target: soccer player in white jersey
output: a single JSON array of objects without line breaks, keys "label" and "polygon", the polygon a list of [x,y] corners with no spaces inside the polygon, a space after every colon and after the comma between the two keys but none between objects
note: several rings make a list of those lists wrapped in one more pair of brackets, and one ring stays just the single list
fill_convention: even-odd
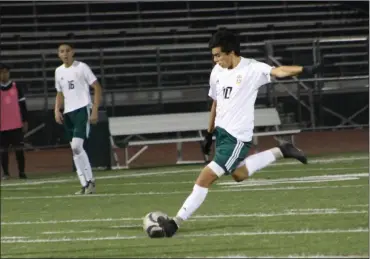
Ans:
[{"label": "soccer player in white jersey", "polygon": [[[57,91],[55,107],[55,119],[58,124],[63,124],[72,149],[73,159],[82,188],[75,194],[88,194],[95,193],[95,181],[88,156],[84,149],[83,144],[88,137],[89,133],[90,123],[95,124],[98,120],[98,110],[101,100],[101,87],[96,77],[88,65],[80,61],[74,60],[74,50],[72,44],[66,43],[61,43],[58,49],[58,55],[63,64],[55,69],[55,86]],[[91,104],[90,87],[94,88],[94,100]],[[64,102],[64,110],[63,115],[61,111]]]},{"label": "soccer player in white jersey", "polygon": [[272,76],[279,78],[294,76],[304,72],[312,74],[317,72],[320,66],[303,67],[299,66],[288,66],[272,67],[267,64],[248,58],[240,57],[240,44],[237,36],[227,30],[220,30],[212,36],[208,46],[211,49],[215,65],[211,73],[209,81],[210,85],[209,96],[213,99],[207,136],[205,137],[204,152],[209,153],[212,142],[212,134],[216,135],[215,157],[201,172],[196,181],[191,194],[187,198],[175,217],[171,219],[161,217],[157,220],[162,228],[162,236],[170,237],[174,235],[181,223],[189,218],[200,206],[204,201],[211,185],[222,175],[231,175],[235,181],[239,182],[245,180],[261,169],[267,166],[280,158],[294,158],[306,165],[307,160],[303,152],[289,143],[285,143],[265,151],[246,157],[251,146],[254,126],[254,107],[259,87],[270,82]]}]

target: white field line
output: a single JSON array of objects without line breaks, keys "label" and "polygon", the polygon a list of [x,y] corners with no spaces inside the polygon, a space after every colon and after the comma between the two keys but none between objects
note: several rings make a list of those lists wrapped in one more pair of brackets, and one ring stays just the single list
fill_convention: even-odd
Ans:
[{"label": "white field line", "polygon": [[[239,214],[228,214],[206,215],[197,215],[193,216],[190,220],[204,220],[220,218],[229,218],[268,217],[292,216],[296,216],[323,215],[330,215],[353,214],[365,214],[369,212],[367,210],[363,210],[357,211],[358,210],[344,211],[337,211],[330,208],[326,210],[326,211],[322,209],[316,212],[315,209],[311,209],[311,211],[288,211],[280,213],[261,213]],[[105,222],[128,221],[142,221],[143,217],[130,218],[107,218],[85,219],[71,219],[67,220],[33,221],[25,221],[1,222],[2,227],[10,225],[22,225],[45,224],[51,224],[72,223],[95,222]]]},{"label": "white field line", "polygon": [[[27,196],[1,197],[1,200],[19,200],[40,199],[53,199],[62,198],[60,199],[69,198],[91,198],[108,197],[131,196],[154,195],[164,195],[185,194],[189,194],[189,191],[174,191],[170,192],[144,192],[122,193],[96,194],[86,195],[61,195],[47,196],[43,195],[39,196]],[[277,191],[281,190],[284,191],[296,190],[315,189],[326,189],[347,188],[368,187],[368,185],[338,185],[334,186],[310,186],[304,187],[288,186],[272,188],[255,188],[241,189],[243,188],[233,189],[211,190],[209,192],[242,192],[265,191]]]},{"label": "white field line", "polygon": [[337,171],[348,170],[369,169],[369,166],[361,166],[357,167],[357,166],[355,167],[332,167],[328,168],[324,167],[316,168],[307,168],[309,169],[302,167],[304,168],[284,169],[270,169],[270,167],[263,169],[265,173],[272,172],[303,172],[301,171],[308,172],[327,171]]},{"label": "white field line", "polygon": [[220,185],[225,188],[236,187],[243,187],[264,186],[268,185],[287,184],[294,184],[315,183],[331,182],[346,181],[353,180],[357,180],[360,178],[354,177],[350,177],[346,178],[331,179],[315,180],[299,180],[279,181],[245,181],[245,183],[229,182],[225,182],[219,183],[216,185]]},{"label": "white field line", "polygon": [[[325,158],[321,158],[310,160],[308,157],[308,163],[311,164],[326,164],[335,163],[348,162],[360,160],[369,160],[369,156],[346,156],[348,157],[343,157]],[[290,165],[297,165],[301,163],[295,160],[287,161],[281,160],[281,162],[278,162],[271,165],[271,166]]]},{"label": "white field line", "polygon": [[[128,186],[147,185],[169,185],[173,184],[177,185],[182,184],[189,184],[193,183],[194,185],[194,180],[192,181],[177,181],[179,182],[174,181],[170,181],[164,182],[160,181],[156,182],[145,182],[125,183],[106,183],[100,185],[109,186]],[[4,188],[5,186],[2,186],[3,190],[6,191],[25,190],[31,190],[50,189],[61,188],[65,188],[65,186],[59,185],[53,185],[51,186],[45,186],[39,187],[41,186],[33,187],[19,187],[13,188],[13,186],[7,186]]]},{"label": "white field line", "polygon": [[[62,198],[60,199],[69,198],[80,198],[87,199],[103,197],[109,197],[132,196],[155,195],[166,195],[185,194],[189,194],[189,191],[174,191],[170,192],[144,192],[122,193],[96,194],[84,195],[61,195],[47,196],[43,195],[39,196],[27,196],[1,197],[1,200],[19,200],[42,199],[55,199]],[[292,186],[288,186],[272,188],[239,188],[215,190],[210,190],[209,192],[221,193],[226,192],[243,192],[266,191],[283,191],[300,190],[304,190],[311,189],[309,190],[322,189],[350,188],[369,187],[369,185],[337,185],[335,186],[308,186],[302,187]]]},{"label": "white field line", "polygon": [[129,228],[140,228],[138,227],[142,228],[143,226],[144,225],[136,224],[132,224],[128,225],[123,225],[111,226],[110,228],[116,229]]},{"label": "white field line", "polygon": [[[341,181],[358,180],[358,177],[346,177],[344,178],[331,179],[317,180],[290,180],[286,181],[282,180],[283,181],[274,180],[254,180],[250,179],[244,183],[239,183],[228,181],[217,183],[215,184],[221,186],[224,188],[230,188],[230,186],[236,187],[257,186],[268,186],[282,184],[289,184],[298,183],[296,184],[304,183],[337,182]],[[158,182],[136,183],[128,183],[102,184],[105,186],[126,186],[130,185],[134,186],[149,185],[175,185],[177,186],[181,184],[194,184],[194,181],[188,181],[176,182],[172,181],[170,182]],[[55,186],[31,187],[25,187],[7,188],[2,191],[15,191],[34,190],[47,189],[66,188],[60,185],[53,185]]]},{"label": "white field line", "polygon": [[307,208],[303,209],[295,209],[285,210],[288,212],[327,212],[338,211],[338,209],[336,208]]},{"label": "white field line", "polygon": [[[199,167],[199,169],[192,169],[172,170],[168,170],[151,172],[131,171],[128,173],[124,173],[122,172],[117,174],[100,176],[94,177],[97,179],[105,179],[126,178],[130,178],[147,176],[152,175],[162,175],[184,173],[189,173],[198,172],[203,167]],[[25,182],[11,183],[1,183],[0,187],[12,186],[31,185],[35,185],[55,183],[61,183],[74,182],[77,180],[73,177],[67,177],[65,178],[61,177],[57,179],[29,180]],[[370,157],[362,156],[356,157],[352,156],[350,157],[339,157],[328,159],[316,159],[309,162],[311,164],[327,164],[334,163],[339,164],[345,162],[357,160],[366,160]],[[299,165],[301,162],[291,161],[285,161],[281,162],[278,162],[270,166],[296,165]]]},{"label": "white field line", "polygon": [[242,232],[220,233],[209,233],[182,235],[180,236],[183,237],[203,237],[236,236],[246,236],[267,235],[284,235],[305,234],[321,234],[336,233],[334,234],[341,233],[354,233],[369,232],[369,229],[361,228],[357,228],[359,229],[352,229],[344,230],[338,229],[316,230],[312,230],[306,229],[308,230],[292,231],[271,231],[263,232],[265,231],[258,232],[260,231],[252,232]]},{"label": "white field line", "polygon": [[8,238],[8,240],[19,239],[24,239],[28,237],[22,236],[1,236],[1,239],[7,240]]},{"label": "white field line", "polygon": [[[229,217],[237,218],[240,217],[240,218],[251,217],[270,217],[291,216],[298,216],[319,215],[327,215],[348,214],[365,214],[369,212],[365,210],[359,211],[341,211],[330,210],[326,211],[315,211],[299,212],[289,211],[282,213],[263,213],[241,214],[234,214]],[[218,215],[204,215],[196,216],[192,217],[195,219],[199,219],[204,218],[202,219],[222,218],[226,218],[229,216],[226,214],[222,214]]]},{"label": "white field line", "polygon": [[[330,234],[353,233],[360,233],[369,232],[369,229],[360,228],[355,229],[337,229],[315,230],[309,230],[309,229],[293,231],[267,231],[245,232],[237,232],[215,233],[193,234],[178,234],[172,238],[189,238],[200,237],[204,238],[211,237],[249,236],[266,235],[297,235],[320,234]],[[93,241],[116,240],[138,239],[149,238],[145,235],[133,236],[122,236],[118,235],[116,236],[97,237],[77,238],[54,238],[46,239],[10,240],[1,240],[1,244],[8,243],[46,243],[65,242],[88,241]]]},{"label": "white field line", "polygon": [[[95,177],[95,179],[106,179],[127,178],[134,178],[153,175],[160,175],[175,174],[184,173],[199,172],[200,169],[194,169],[186,170],[182,169],[184,170],[165,171],[151,172],[142,172],[126,174],[125,173],[112,175],[98,176]],[[74,177],[70,177],[66,178],[51,179],[39,180],[29,180],[25,182],[9,183],[1,183],[1,187],[12,186],[33,185],[38,185],[56,183],[61,183],[76,182],[76,178]]]},{"label": "white field line", "polygon": [[50,231],[42,232],[42,234],[67,234],[82,233],[93,233],[97,231],[93,230],[89,230],[79,231],[70,230],[68,231]]},{"label": "white field line", "polygon": [[[322,177],[333,178],[333,180],[327,180],[330,181],[355,180],[358,179],[356,177],[368,177],[369,175],[367,172],[362,174],[347,174],[333,175],[317,176],[313,176],[293,178],[283,178],[272,180],[254,180],[253,178],[243,183],[234,183],[239,186],[244,185],[252,186],[261,185],[271,185],[277,183],[286,183],[283,181],[292,181],[295,179],[302,179],[306,182],[318,182],[313,179],[321,179]],[[104,183],[104,186],[126,186],[149,185],[155,185],[188,184],[194,183],[194,181],[165,181],[167,182],[159,181],[154,182],[142,182],[120,183]],[[320,168],[305,170],[305,172],[328,171],[356,170],[359,169],[368,169],[368,167],[344,167],[342,168]],[[41,188],[39,186],[31,187],[21,187],[11,188],[19,185],[24,185],[24,183],[14,184],[9,184],[1,186],[4,190],[10,191],[23,190],[38,190]],[[301,169],[290,169],[288,170],[274,170],[264,171],[265,173],[280,172],[301,172]],[[43,189],[47,189],[64,188],[64,186],[55,184],[50,186],[50,182],[48,186],[41,187]],[[223,185],[228,183],[228,181],[224,183],[217,183]],[[307,181],[307,179],[311,179],[314,181]],[[343,179],[336,180],[338,177]],[[100,178],[103,179],[103,177]]]},{"label": "white field line", "polygon": [[217,183],[217,185],[232,186],[240,186],[238,187],[248,186],[265,185],[289,183],[310,183],[321,182],[338,181],[355,180],[360,179],[357,177],[369,177],[369,173],[358,173],[356,174],[344,174],[330,175],[308,176],[290,178],[268,179],[250,179],[246,181],[242,182],[229,181],[225,181]]},{"label": "white field line", "polygon": [[[337,181],[358,180],[358,177],[367,177],[370,175],[367,173],[360,174],[349,174],[331,175],[313,176],[290,178],[268,179],[250,179],[247,181],[241,183],[237,183],[233,181],[227,181],[216,183],[218,185],[232,185],[240,187],[241,186],[258,186],[279,184],[290,183],[311,183],[322,182]],[[150,185],[168,185],[175,184],[173,185],[186,184],[193,184],[195,181],[169,181],[165,182],[145,182],[123,183],[118,183],[104,184],[104,186],[127,186]],[[41,188],[39,186],[35,187],[21,187],[11,188],[14,186],[7,186],[6,191],[29,190],[38,190]],[[61,185],[53,185],[51,186],[43,186],[42,189],[46,189],[65,188]]]},{"label": "white field line", "polygon": [[348,207],[369,207],[369,204],[356,204],[354,205],[345,205]]},{"label": "white field line", "polygon": [[221,256],[205,257],[198,257],[200,256],[192,257],[184,257],[187,258],[236,258],[283,258],[310,258],[369,258],[368,256],[348,255],[343,256],[339,255],[327,255],[317,254],[315,255],[295,254],[283,256],[268,256],[270,255],[262,256],[254,256],[252,257],[241,254],[238,254],[234,255],[225,255]]}]

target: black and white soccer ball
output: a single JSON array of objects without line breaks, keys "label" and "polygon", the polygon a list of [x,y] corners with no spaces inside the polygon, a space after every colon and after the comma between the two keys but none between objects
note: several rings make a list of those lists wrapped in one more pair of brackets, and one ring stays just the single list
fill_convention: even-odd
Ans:
[{"label": "black and white soccer ball", "polygon": [[160,211],[153,211],[155,212],[151,212],[146,215],[143,220],[143,228],[150,238],[160,238],[165,237],[165,234],[163,230],[159,225],[157,221],[158,217],[161,216],[165,218],[169,218],[167,214]]}]

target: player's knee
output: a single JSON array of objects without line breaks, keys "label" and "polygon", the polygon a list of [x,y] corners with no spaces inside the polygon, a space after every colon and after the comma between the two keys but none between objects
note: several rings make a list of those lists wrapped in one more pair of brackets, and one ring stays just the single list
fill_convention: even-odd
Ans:
[{"label": "player's knee", "polygon": [[78,154],[82,153],[83,149],[83,141],[82,143],[79,141],[73,141],[72,139],[71,145],[72,153],[75,155],[80,155]]},{"label": "player's knee", "polygon": [[232,176],[234,180],[234,181],[239,182],[243,181],[247,179],[248,179],[249,174],[247,168],[243,165],[242,165],[233,172]]},{"label": "player's knee", "polygon": [[219,176],[208,166],[204,168],[201,173],[198,177],[195,183],[197,185],[204,188],[209,188],[213,183],[213,182],[217,180]]},{"label": "player's knee", "polygon": [[82,151],[82,147],[78,145],[71,145],[72,153],[75,155],[79,155]]}]

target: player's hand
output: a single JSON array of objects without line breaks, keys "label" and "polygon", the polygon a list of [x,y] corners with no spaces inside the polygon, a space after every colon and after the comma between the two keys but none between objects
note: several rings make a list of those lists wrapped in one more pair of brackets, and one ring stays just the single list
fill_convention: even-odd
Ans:
[{"label": "player's hand", "polygon": [[317,64],[312,66],[307,66],[303,67],[303,72],[307,74],[315,74],[323,70],[323,65],[320,63]]},{"label": "player's hand", "polygon": [[212,141],[213,133],[207,132],[206,136],[204,138],[202,148],[203,146],[203,153],[207,155],[209,155],[213,140]]},{"label": "player's hand", "polygon": [[98,111],[94,109],[93,108],[90,118],[90,123],[92,124],[96,124],[98,121]]},{"label": "player's hand", "polygon": [[28,123],[29,122],[25,121],[23,123],[23,129],[22,127],[23,133],[26,133],[28,130]]},{"label": "player's hand", "polygon": [[58,124],[63,124],[63,116],[61,112],[59,111],[55,111],[55,119]]}]

